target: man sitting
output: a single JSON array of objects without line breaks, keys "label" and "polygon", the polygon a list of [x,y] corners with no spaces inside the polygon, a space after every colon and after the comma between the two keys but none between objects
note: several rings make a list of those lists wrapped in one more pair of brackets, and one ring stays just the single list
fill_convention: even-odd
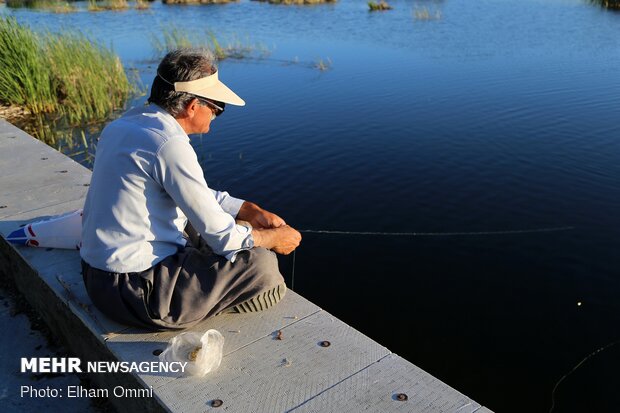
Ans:
[{"label": "man sitting", "polygon": [[[187,328],[207,317],[223,312],[261,311],[277,303],[284,295],[286,287],[274,253],[289,254],[299,245],[302,236],[280,217],[252,203],[209,188],[188,135],[208,132],[211,122],[224,112],[225,104],[243,106],[245,102],[221,82],[211,52],[200,49],[181,49],[167,54],[158,67],[147,106],[133,109],[105,127],[98,144],[91,183],[84,208],[81,252],[84,282],[89,295],[96,307],[109,317],[122,323],[161,329]],[[235,219],[249,222],[252,228],[237,224]]]}]

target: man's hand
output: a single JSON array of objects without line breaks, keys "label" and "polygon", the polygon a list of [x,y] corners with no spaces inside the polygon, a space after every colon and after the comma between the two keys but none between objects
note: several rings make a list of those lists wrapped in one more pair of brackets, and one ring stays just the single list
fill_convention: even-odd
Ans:
[{"label": "man's hand", "polygon": [[249,222],[253,228],[262,229],[277,228],[286,225],[286,223],[282,218],[275,214],[265,210],[251,202],[245,201],[242,205],[237,215],[237,219]]},{"label": "man's hand", "polygon": [[293,228],[287,225],[284,225],[276,228],[266,229],[253,229],[254,246],[270,249],[279,254],[287,255],[297,248],[301,240],[301,234]]},{"label": "man's hand", "polygon": [[297,248],[301,240],[301,234],[296,230],[288,225],[282,218],[275,214],[265,210],[253,203],[245,201],[242,205],[237,215],[237,219],[249,222],[253,228],[252,232],[254,241],[254,246],[267,248],[279,254],[287,255]]}]

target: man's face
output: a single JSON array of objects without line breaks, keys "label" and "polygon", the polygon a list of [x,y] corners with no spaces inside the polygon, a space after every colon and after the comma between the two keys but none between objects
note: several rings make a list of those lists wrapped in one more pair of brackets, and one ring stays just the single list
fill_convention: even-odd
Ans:
[{"label": "man's face", "polygon": [[[198,106],[197,111],[198,118],[196,127],[201,130],[193,133],[206,133],[209,131],[210,123],[218,116],[224,112],[225,108],[225,103],[217,101],[213,101],[205,98],[197,98],[197,102]],[[203,109],[207,109],[206,111]]]},{"label": "man's face", "polygon": [[194,116],[195,124],[195,133],[208,133],[210,129],[210,124],[215,118],[215,111],[210,107],[204,104],[200,103],[197,106],[196,116]]}]

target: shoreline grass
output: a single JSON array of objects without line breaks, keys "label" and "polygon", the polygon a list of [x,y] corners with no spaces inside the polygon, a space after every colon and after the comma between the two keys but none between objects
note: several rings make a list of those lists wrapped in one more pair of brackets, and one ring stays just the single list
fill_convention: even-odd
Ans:
[{"label": "shoreline grass", "polygon": [[234,2],[238,2],[240,0],[162,0],[162,3],[168,5],[203,5],[222,4],[226,4]]},{"label": "shoreline grass", "polygon": [[373,1],[368,1],[369,12],[370,11],[383,11],[390,10],[393,8],[384,0],[380,0],[378,3]]},{"label": "shoreline grass", "polygon": [[413,11],[414,20],[423,21],[440,20],[442,16],[440,10],[436,10],[432,12],[426,7],[417,8],[416,6]]},{"label": "shoreline grass", "polygon": [[[21,108],[21,114],[28,117],[35,117],[41,115],[63,119],[69,125],[85,124],[104,120],[116,110],[122,108],[130,93],[136,89],[127,76],[119,58],[110,50],[95,42],[78,32],[68,32],[37,34],[28,27],[20,25],[14,17],[0,17],[0,53],[3,57],[0,61],[0,102],[5,108]],[[19,113],[15,109],[5,113]]]},{"label": "shoreline grass", "polygon": [[338,0],[253,0],[251,1],[268,2],[269,4],[286,5],[312,5],[326,3],[334,3]]},{"label": "shoreline grass", "polygon": [[24,8],[36,10],[40,10],[49,11],[55,13],[68,13],[75,12],[79,9],[72,4],[66,1],[58,0],[6,0],[6,7],[18,9],[19,8]]},{"label": "shoreline grass", "polygon": [[123,11],[129,9],[129,6],[127,0],[102,0],[104,1],[98,0],[89,0],[88,11],[94,12],[105,11]]},{"label": "shoreline grass", "polygon": [[134,8],[137,10],[146,10],[150,9],[151,5],[149,1],[147,0],[135,0],[135,3]]}]

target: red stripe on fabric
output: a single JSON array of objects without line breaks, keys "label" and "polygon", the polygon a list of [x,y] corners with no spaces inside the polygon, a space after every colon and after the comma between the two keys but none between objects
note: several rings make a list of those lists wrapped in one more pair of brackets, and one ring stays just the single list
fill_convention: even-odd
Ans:
[{"label": "red stripe on fabric", "polygon": [[31,225],[27,225],[29,226],[27,227],[29,232],[33,237],[36,236],[33,230],[32,229]]}]

